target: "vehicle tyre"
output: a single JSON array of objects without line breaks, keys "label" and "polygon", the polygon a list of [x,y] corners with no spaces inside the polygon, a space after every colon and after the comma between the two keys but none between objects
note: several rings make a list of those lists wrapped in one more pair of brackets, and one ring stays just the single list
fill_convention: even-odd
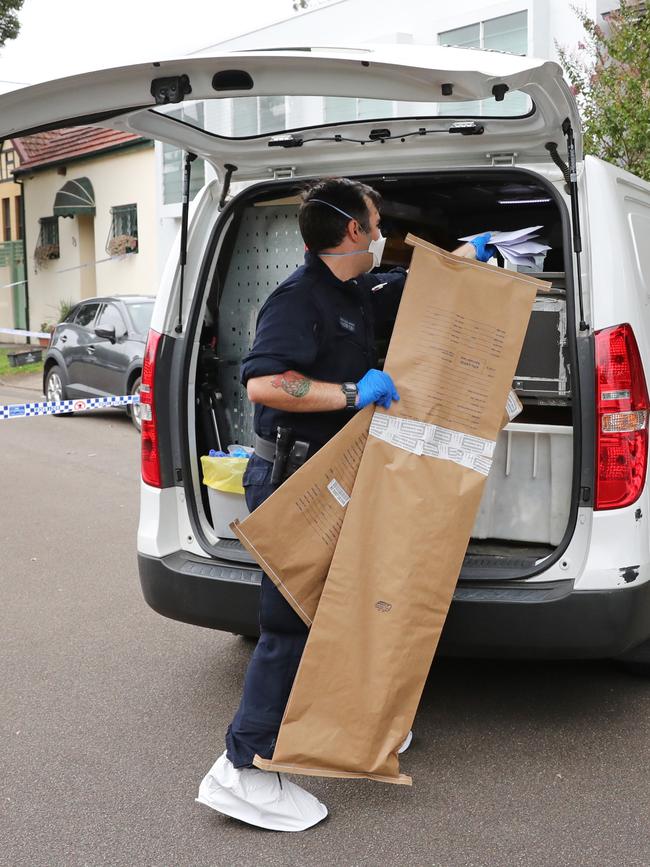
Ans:
[{"label": "vehicle tyre", "polygon": [[[49,370],[46,376],[45,385],[45,397],[47,401],[62,401],[67,399],[65,387],[63,384],[63,379],[61,369],[58,365],[53,365]],[[61,415],[69,416],[73,413],[68,412],[56,414]]]},{"label": "vehicle tyre", "polygon": [[[134,404],[129,406],[129,412],[132,422],[139,433],[141,430],[141,414],[140,405]],[[139,376],[132,383],[129,393],[133,395],[140,395],[141,385],[141,377]]]}]

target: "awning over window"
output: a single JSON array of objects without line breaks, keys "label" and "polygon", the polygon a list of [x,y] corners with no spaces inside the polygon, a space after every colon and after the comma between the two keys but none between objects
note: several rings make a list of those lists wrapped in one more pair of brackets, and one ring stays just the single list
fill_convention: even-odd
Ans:
[{"label": "awning over window", "polygon": [[95,216],[96,210],[94,192],[91,182],[88,178],[83,177],[68,181],[56,194],[53,211],[54,217],[71,217],[81,215]]}]

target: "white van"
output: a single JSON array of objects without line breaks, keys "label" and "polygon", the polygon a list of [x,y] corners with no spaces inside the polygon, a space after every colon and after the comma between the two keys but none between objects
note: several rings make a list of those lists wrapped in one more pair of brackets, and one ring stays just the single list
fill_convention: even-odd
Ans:
[{"label": "white van", "polygon": [[[268,50],[168,61],[94,73],[13,92],[0,98],[0,126],[3,138],[74,124],[102,124],[169,142],[212,163],[219,175],[191,203],[189,227],[172,249],[155,308],[142,377],[142,487],[138,550],[140,578],[147,603],[170,618],[244,634],[256,633],[259,570],[236,540],[216,533],[229,516],[212,514],[199,458],[217,445],[253,443],[251,406],[239,381],[239,364],[252,342],[257,310],[278,283],[302,262],[304,249],[297,227],[297,192],[304,180],[324,175],[354,176],[374,186],[383,196],[383,233],[389,237],[383,267],[409,262],[403,239],[409,231],[450,250],[469,233],[536,226],[551,249],[534,273],[550,285],[536,303],[514,384],[525,409],[503,432],[442,639],[441,652],[458,655],[583,658],[614,657],[650,671],[650,507],[647,477],[649,407],[645,371],[650,370],[650,184],[582,152],[580,122],[574,100],[557,64],[491,52],[421,46]],[[289,131],[271,110],[258,118],[261,133],[234,139],[227,115],[255,106],[249,98],[291,95]],[[365,114],[372,119],[358,119],[360,96]],[[183,119],[169,113],[185,106]]]}]

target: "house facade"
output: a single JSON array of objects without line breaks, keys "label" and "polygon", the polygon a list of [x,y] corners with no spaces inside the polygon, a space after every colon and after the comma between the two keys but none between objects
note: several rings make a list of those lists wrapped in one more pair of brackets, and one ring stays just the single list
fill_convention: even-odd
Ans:
[{"label": "house facade", "polygon": [[95,127],[78,128],[41,133],[13,141],[20,163],[14,174],[23,194],[26,262],[26,315],[22,321],[32,330],[39,331],[59,320],[62,306],[90,297],[107,294],[155,294],[157,287],[158,234],[156,230],[156,166],[153,143],[134,135]]}]

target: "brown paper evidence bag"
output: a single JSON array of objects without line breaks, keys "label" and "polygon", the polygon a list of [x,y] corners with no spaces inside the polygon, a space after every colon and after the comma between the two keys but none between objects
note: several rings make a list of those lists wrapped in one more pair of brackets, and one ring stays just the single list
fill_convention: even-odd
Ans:
[{"label": "brown paper evidence bag", "polygon": [[406,239],[415,249],[385,363],[402,398],[387,410],[369,406],[360,412],[328,443],[243,522],[231,525],[237,536],[311,630],[284,715],[272,759],[254,758],[258,768],[319,776],[358,777],[410,785],[410,777],[400,774],[397,751],[410,729],[447,614],[473,526],[536,292],[548,288],[542,281],[453,255],[411,235]]}]

